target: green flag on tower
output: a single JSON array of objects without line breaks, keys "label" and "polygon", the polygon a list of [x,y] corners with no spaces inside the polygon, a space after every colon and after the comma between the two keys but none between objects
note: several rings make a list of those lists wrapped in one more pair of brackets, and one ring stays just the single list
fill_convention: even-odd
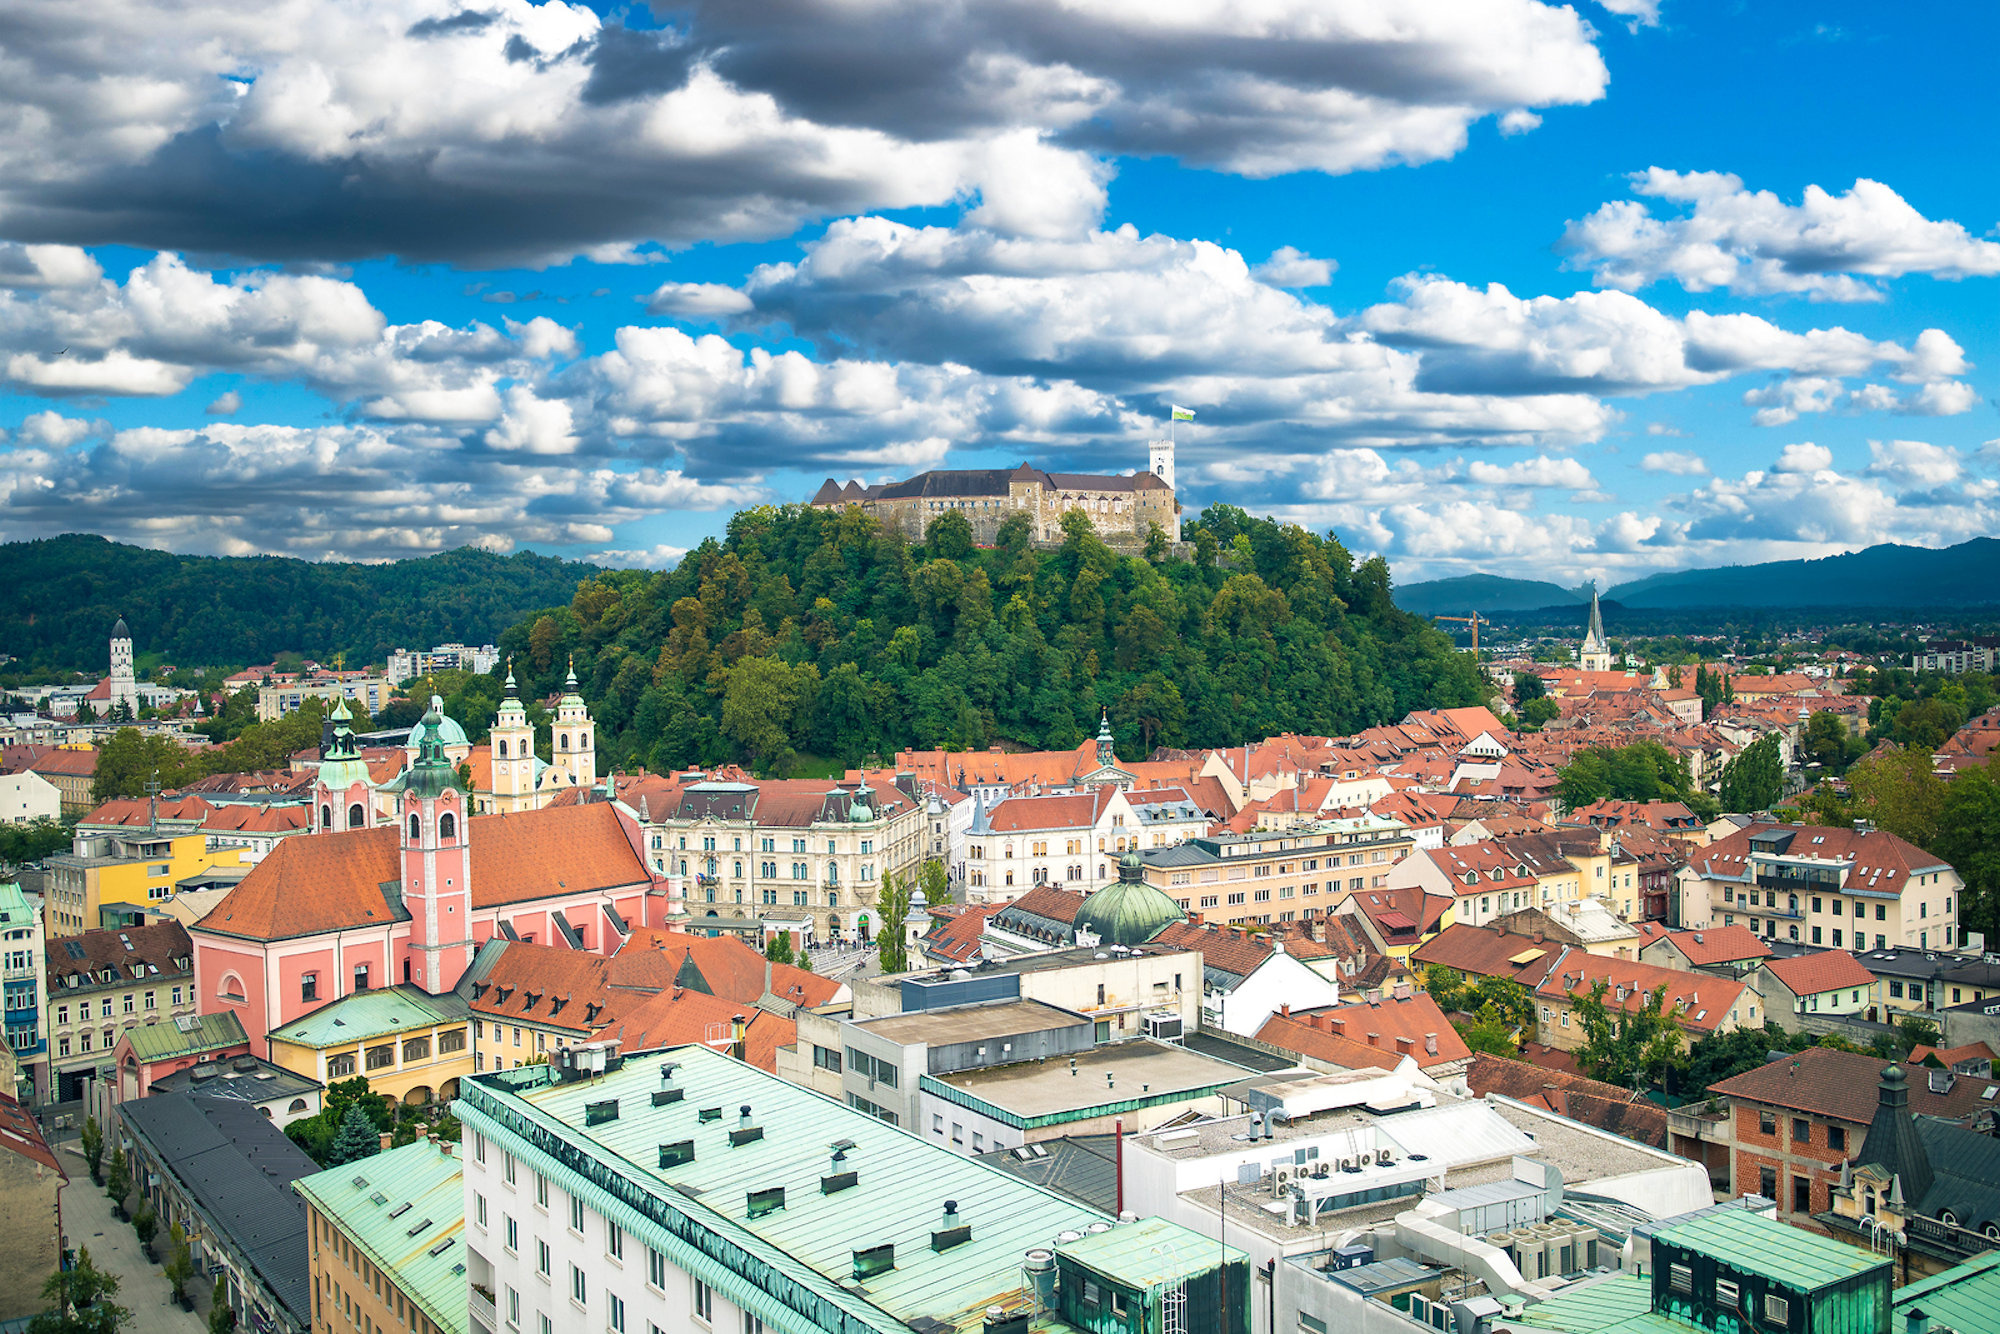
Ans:
[{"label": "green flag on tower", "polygon": [[1195,411],[1176,405],[1171,405],[1171,421],[1192,421],[1195,417]]}]

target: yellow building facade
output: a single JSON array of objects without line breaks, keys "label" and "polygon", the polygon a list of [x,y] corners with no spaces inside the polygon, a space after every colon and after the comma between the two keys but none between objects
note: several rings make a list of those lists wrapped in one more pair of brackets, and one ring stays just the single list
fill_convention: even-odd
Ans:
[{"label": "yellow building facade", "polygon": [[371,1091],[413,1106],[455,1098],[461,1079],[474,1073],[469,1011],[462,1000],[449,993],[433,997],[412,986],[402,986],[354,993],[272,1030],[268,1035],[273,1063],[329,1085],[357,1077],[366,1077]]},{"label": "yellow building facade", "polygon": [[[71,852],[47,858],[49,892],[45,912],[48,937],[72,936],[107,926],[128,926],[143,921],[148,906],[171,897],[180,881],[217,868],[249,867],[242,848],[210,848],[206,834],[199,832],[174,834],[148,829],[79,833]],[[105,910],[118,909],[115,921],[105,921]]]}]

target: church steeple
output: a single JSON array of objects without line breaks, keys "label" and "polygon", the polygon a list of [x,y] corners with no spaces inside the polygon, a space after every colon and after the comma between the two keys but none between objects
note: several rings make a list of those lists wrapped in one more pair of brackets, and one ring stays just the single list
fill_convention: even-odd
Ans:
[{"label": "church steeple", "polygon": [[1860,1165],[1883,1167],[1899,1186],[1905,1200],[1914,1207],[1923,1200],[1933,1183],[1933,1170],[1926,1151],[1914,1125],[1908,1106],[1908,1088],[1904,1070],[1893,1062],[1883,1070],[1878,1089],[1878,1105],[1856,1161]]},{"label": "church steeple", "polygon": [[492,810],[502,813],[533,809],[536,805],[534,734],[518,691],[510,660],[504,686],[504,697],[489,735],[492,751],[491,762]]},{"label": "church steeple", "polygon": [[1108,722],[1108,711],[1101,712],[1100,729],[1096,739],[1096,756],[1098,768],[1110,768],[1116,765],[1114,738]]},{"label": "church steeple", "polygon": [[1578,656],[1580,668],[1586,672],[1612,671],[1612,656],[1604,630],[1598,592],[1593,584],[1587,632]]},{"label": "church steeple", "polygon": [[359,744],[352,727],[352,714],[345,699],[336,699],[329,717],[331,730],[319,760],[314,800],[314,832],[329,832],[340,829],[362,828],[372,824],[372,792],[367,765],[361,756]]},{"label": "church steeple", "polygon": [[401,892],[411,927],[403,977],[433,995],[453,988],[472,959],[469,836],[465,795],[444,746],[442,701],[433,694],[430,708],[417,727],[415,763],[388,788],[396,793],[401,852]]},{"label": "church steeple", "polygon": [[565,692],[558,702],[552,749],[553,767],[567,775],[571,783],[582,788],[595,787],[597,777],[594,748],[594,723],[580,694],[572,655],[570,659]]}]

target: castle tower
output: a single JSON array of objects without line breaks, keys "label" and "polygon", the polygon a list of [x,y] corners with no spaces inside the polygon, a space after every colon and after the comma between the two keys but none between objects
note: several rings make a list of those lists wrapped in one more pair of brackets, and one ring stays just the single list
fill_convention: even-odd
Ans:
[{"label": "castle tower", "polygon": [[568,782],[580,787],[594,787],[597,779],[594,748],[594,724],[579,693],[572,655],[564,694],[559,700],[554,728],[552,751],[552,766],[567,775]]},{"label": "castle tower", "polygon": [[1579,667],[1585,672],[1607,672],[1612,670],[1612,655],[1604,632],[1597,590],[1593,587],[1587,632],[1578,656]]},{"label": "castle tower", "polygon": [[121,702],[127,707],[129,717],[136,718],[139,706],[134,664],[133,646],[130,631],[121,615],[112,629],[109,645],[109,673],[110,693],[109,706],[115,709]]},{"label": "castle tower", "polygon": [[[1171,493],[1175,490],[1175,445],[1173,439],[1151,441],[1149,448],[1149,471],[1165,485]],[[1172,509],[1172,520],[1163,526],[1170,541],[1177,542],[1182,541],[1181,524],[1181,509],[1177,497]]]},{"label": "castle tower", "polygon": [[538,803],[535,776],[534,733],[518,695],[510,663],[504,686],[504,697],[490,733],[493,810],[504,813],[534,809]]},{"label": "castle tower", "polygon": [[319,762],[312,809],[312,833],[367,827],[374,823],[372,808],[373,792],[366,763],[361,757],[357,740],[351,726],[352,716],[345,699],[336,699],[330,718],[333,729]]},{"label": "castle tower", "polygon": [[443,715],[436,696],[418,728],[418,761],[389,787],[396,794],[400,849],[402,903],[410,916],[410,931],[403,977],[433,995],[453,988],[472,960],[469,838],[466,797],[441,741]]}]

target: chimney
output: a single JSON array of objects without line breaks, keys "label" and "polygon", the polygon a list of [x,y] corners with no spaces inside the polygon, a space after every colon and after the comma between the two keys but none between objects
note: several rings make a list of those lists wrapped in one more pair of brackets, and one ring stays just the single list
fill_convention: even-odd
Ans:
[{"label": "chimney", "polygon": [[1367,1045],[1371,1047],[1380,1047],[1380,1036],[1379,1032],[1371,1031],[1366,1034]]},{"label": "chimney", "polygon": [[1382,997],[1382,991],[1378,988],[1370,988],[1365,993],[1365,1000],[1368,1005],[1379,1007]]},{"label": "chimney", "polygon": [[1394,1038],[1398,1054],[1407,1054],[1413,1050],[1415,1041],[1412,1037],[1398,1035]]},{"label": "chimney", "polygon": [[1329,1016],[1323,1016],[1323,1020],[1326,1031],[1338,1035],[1345,1036],[1345,1019]]},{"label": "chimney", "polygon": [[1280,1008],[1280,1015],[1289,1019],[1291,1012],[1289,1002],[1282,1002]]},{"label": "chimney", "polygon": [[387,1152],[392,1146],[392,1139],[393,1137],[391,1132],[382,1132],[379,1137],[380,1143],[380,1150]]},{"label": "chimney", "polygon": [[[747,1046],[746,1039],[747,1025],[746,1016],[740,1013],[732,1016],[731,1025],[731,1041],[730,1054],[741,1062],[747,1060]],[[747,1117],[748,1107],[744,1109]]]},{"label": "chimney", "polygon": [[1406,981],[1397,983],[1393,990],[1393,998],[1399,1001],[1406,1001],[1412,998],[1412,985]]},{"label": "chimney", "polygon": [[1429,1032],[1424,1035],[1425,1041],[1425,1050],[1428,1055],[1438,1055],[1438,1048],[1437,1033]]}]

